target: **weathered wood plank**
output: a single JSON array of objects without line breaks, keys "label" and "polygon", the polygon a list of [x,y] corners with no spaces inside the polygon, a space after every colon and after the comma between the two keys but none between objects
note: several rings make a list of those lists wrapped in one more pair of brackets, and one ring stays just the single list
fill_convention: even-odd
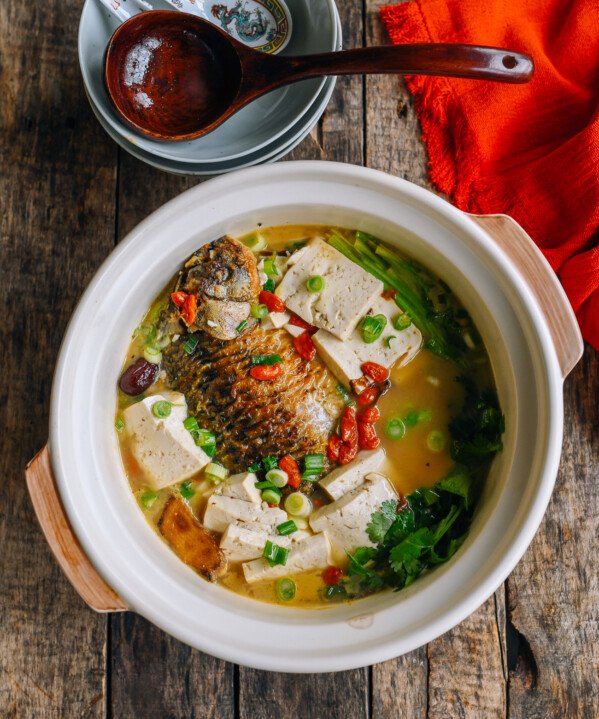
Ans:
[{"label": "weathered wood plank", "polygon": [[372,708],[371,719],[427,719],[427,702],[428,680],[427,672],[428,660],[426,646],[403,656],[372,667]]},{"label": "weathered wood plank", "polygon": [[2,366],[4,380],[0,385],[0,468],[2,487],[0,578],[0,717],[102,717],[104,712],[105,619],[85,606],[59,570],[40,531],[26,491],[23,473],[26,463],[46,441],[49,392],[59,342],[79,294],[113,244],[116,152],[89,112],[80,83],[76,49],[77,24],[58,0],[43,3],[2,2],[0,8],[0,94],[0,189],[2,209],[0,216],[0,287]]},{"label": "weathered wood plank", "polygon": [[[165,634],[142,618],[132,614],[112,615],[109,622],[110,659],[108,667],[110,674],[110,715],[119,719],[139,717],[146,719],[187,719],[194,716],[203,719],[228,719],[234,717],[234,669],[231,665],[195,650]],[[169,175],[144,164],[121,151],[119,169],[118,214],[118,238],[122,238],[151,212],[173,197],[199,182],[198,178]]]},{"label": "weathered wood plank", "polygon": [[508,608],[510,647],[509,717],[515,719],[545,719],[596,718],[599,714],[599,685],[597,678],[599,663],[599,581],[595,560],[599,549],[597,510],[599,503],[599,415],[597,401],[599,394],[599,355],[587,345],[582,361],[565,382],[565,433],[560,473],[547,514],[531,546],[508,580]]}]

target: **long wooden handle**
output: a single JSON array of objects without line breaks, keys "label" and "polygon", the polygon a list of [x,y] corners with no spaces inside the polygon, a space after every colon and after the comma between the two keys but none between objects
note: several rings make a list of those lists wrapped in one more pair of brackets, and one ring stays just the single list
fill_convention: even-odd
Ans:
[{"label": "long wooden handle", "polygon": [[460,44],[422,43],[391,46],[369,47],[302,57],[278,58],[271,60],[271,68],[276,63],[286,67],[287,77],[282,78],[285,83],[323,75],[375,74],[430,75],[501,81],[507,83],[524,83],[530,80],[534,71],[533,59],[526,54],[501,48]]},{"label": "long wooden handle", "polygon": [[109,612],[124,611],[129,609],[110,586],[102,579],[85,554],[70,525],[58,493],[50,460],[47,444],[27,466],[25,474],[27,485],[37,518],[48,543],[57,561],[76,591],[91,608],[99,612]]},{"label": "long wooden handle", "polygon": [[517,222],[507,215],[473,215],[469,216],[486,231],[512,261],[531,289],[546,319],[556,350],[563,378],[568,375],[581,358],[584,348],[582,337],[575,315],[564,291],[556,275],[532,239]]}]

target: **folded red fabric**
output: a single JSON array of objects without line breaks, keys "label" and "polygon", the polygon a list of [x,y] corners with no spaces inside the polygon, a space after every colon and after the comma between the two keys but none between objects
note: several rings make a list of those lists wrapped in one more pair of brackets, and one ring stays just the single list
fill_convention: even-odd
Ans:
[{"label": "folded red fabric", "polygon": [[458,0],[415,0],[403,4],[381,7],[381,16],[393,43],[430,42],[456,42],[499,46],[532,54],[536,72],[530,84],[516,85],[446,78],[410,77],[406,80],[415,102],[429,156],[431,180],[462,210],[478,213],[507,213],[517,220],[537,243],[560,278],[578,318],[584,338],[599,350],[599,6],[596,0]]}]

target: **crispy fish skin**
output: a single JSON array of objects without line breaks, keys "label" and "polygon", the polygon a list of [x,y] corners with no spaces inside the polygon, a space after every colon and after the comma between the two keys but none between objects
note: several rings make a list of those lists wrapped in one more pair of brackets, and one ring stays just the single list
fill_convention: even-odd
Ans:
[{"label": "crispy fish skin", "polygon": [[[291,336],[283,329],[265,331],[258,327],[232,340],[219,341],[201,332],[195,336],[200,340],[193,354],[189,355],[183,350],[184,336],[163,350],[163,364],[169,385],[185,395],[190,413],[197,418],[200,424],[214,431],[217,436],[217,457],[233,472],[245,471],[247,467],[265,456],[290,454],[299,461],[307,453],[326,453],[326,445],[344,405],[337,391],[337,382],[317,357],[309,363],[302,360],[295,350]],[[251,355],[278,354],[282,357],[280,377],[270,381],[255,380],[250,375]]]},{"label": "crispy fish skin", "polygon": [[212,532],[204,528],[196,519],[183,500],[173,495],[167,502],[158,523],[159,530],[179,558],[186,564],[210,581],[214,581],[226,572],[227,564],[225,556]]}]

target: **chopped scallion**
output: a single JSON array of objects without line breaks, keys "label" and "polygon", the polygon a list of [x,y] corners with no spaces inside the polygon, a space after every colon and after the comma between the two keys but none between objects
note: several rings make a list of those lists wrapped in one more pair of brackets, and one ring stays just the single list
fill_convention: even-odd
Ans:
[{"label": "chopped scallion", "polygon": [[158,498],[158,494],[153,491],[148,491],[143,493],[140,497],[140,502],[142,506],[146,509],[150,509],[155,502]]},{"label": "chopped scallion", "polygon": [[325,287],[325,281],[323,277],[319,275],[313,275],[307,279],[306,283],[306,287],[308,291],[314,293],[318,293],[323,291]]},{"label": "chopped scallion", "polygon": [[263,285],[263,289],[270,292],[274,292],[276,285],[274,281],[274,280],[269,278]]},{"label": "chopped scallion", "polygon": [[193,438],[198,446],[203,447],[210,445],[214,445],[216,442],[216,438],[215,434],[211,431],[206,429],[199,428],[197,431],[197,436]]},{"label": "chopped scallion", "polygon": [[324,454],[306,454],[304,458],[304,468],[306,472],[318,473],[322,472],[324,465]]},{"label": "chopped scallion", "polygon": [[288,473],[278,468],[267,471],[265,476],[266,480],[272,483],[276,488],[281,488],[287,485],[288,479]]},{"label": "chopped scallion", "polygon": [[265,249],[267,245],[266,241],[260,233],[256,232],[248,236],[243,240],[244,244],[251,250],[256,253],[261,251]]},{"label": "chopped scallion", "polygon": [[280,535],[285,536],[295,533],[298,529],[296,522],[293,520],[288,520],[275,527]]},{"label": "chopped scallion", "polygon": [[199,431],[199,426],[197,421],[195,417],[189,415],[183,422],[184,427],[190,432],[195,431]]},{"label": "chopped scallion", "polygon": [[190,355],[194,352],[198,344],[199,340],[198,336],[194,334],[188,335],[188,337],[183,346],[184,351]]},{"label": "chopped scallion", "polygon": [[320,473],[316,474],[317,473],[311,472],[306,471],[302,473],[301,478],[302,481],[315,482],[319,480],[320,478]]},{"label": "chopped scallion", "polygon": [[228,475],[228,470],[222,465],[216,462],[210,462],[204,469],[206,476],[213,481],[221,481],[225,479]]},{"label": "chopped scallion", "polygon": [[125,428],[125,424],[124,420],[120,417],[115,421],[115,428],[117,432],[121,433]]},{"label": "chopped scallion", "polygon": [[307,496],[300,492],[294,492],[287,496],[284,504],[285,510],[291,515],[295,517],[308,517],[312,511],[312,502]]},{"label": "chopped scallion", "polygon": [[428,434],[427,439],[427,446],[431,451],[436,452],[441,452],[445,448],[446,442],[446,437],[442,432],[437,430],[433,430]]},{"label": "chopped scallion", "polygon": [[260,470],[261,467],[260,463],[254,463],[247,468],[247,471],[251,473],[255,473]]},{"label": "chopped scallion", "polygon": [[386,433],[389,438],[394,440],[398,440],[404,437],[406,431],[406,427],[403,420],[399,418],[393,418],[388,421],[385,429]]},{"label": "chopped scallion", "polygon": [[247,319],[246,319],[239,323],[239,324],[236,328],[236,332],[240,333],[247,327],[248,321]]},{"label": "chopped scallion", "polygon": [[263,355],[254,355],[250,358],[252,366],[257,365],[273,365],[282,362],[282,357],[278,354],[265,354]]},{"label": "chopped scallion", "polygon": [[396,330],[402,331],[406,329],[411,326],[412,322],[411,318],[405,313],[400,313],[394,322],[394,326]]},{"label": "chopped scallion", "polygon": [[203,450],[206,455],[211,458],[215,456],[216,452],[216,446],[217,445],[213,444],[211,445],[207,445],[203,447]]},{"label": "chopped scallion", "polygon": [[337,392],[343,400],[346,406],[355,406],[356,402],[351,396],[349,392],[346,387],[342,384],[337,384]]},{"label": "chopped scallion", "polygon": [[143,355],[145,359],[149,362],[153,364],[159,364],[162,359],[162,354],[160,350],[152,346],[146,346],[143,351]]},{"label": "chopped scallion", "polygon": [[289,550],[274,543],[268,540],[265,545],[263,552],[263,556],[271,566],[281,565],[285,565],[287,561]]},{"label": "chopped scallion", "polygon": [[285,577],[277,580],[275,584],[275,591],[278,598],[282,601],[290,601],[295,597],[296,591],[296,585],[292,579]]},{"label": "chopped scallion", "polygon": [[156,418],[163,419],[167,418],[171,414],[172,408],[172,404],[165,400],[161,400],[154,403],[151,409],[152,413]]},{"label": "chopped scallion", "polygon": [[189,499],[195,495],[195,489],[190,480],[186,480],[179,485],[179,490],[182,497],[186,499]]},{"label": "chopped scallion", "polygon": [[255,487],[258,489],[262,490],[267,489],[276,489],[276,487],[271,481],[267,480],[263,480],[255,483]]},{"label": "chopped scallion", "polygon": [[268,313],[268,307],[264,304],[251,304],[250,309],[250,313],[253,318],[257,319],[261,319],[265,317]]},{"label": "chopped scallion", "polygon": [[421,423],[425,423],[430,421],[432,417],[432,412],[429,408],[429,410],[423,410],[418,413],[418,422]]},{"label": "chopped scallion", "polygon": [[264,264],[264,272],[268,277],[280,275],[276,265],[276,252],[274,252],[270,258],[265,259]]},{"label": "chopped scallion", "polygon": [[275,487],[262,490],[261,496],[262,500],[269,504],[273,504],[278,505],[280,501],[281,497],[281,493],[279,489]]},{"label": "chopped scallion", "polygon": [[414,427],[418,423],[419,415],[417,411],[412,408],[410,408],[406,414],[403,421],[406,427]]},{"label": "chopped scallion", "polygon": [[396,339],[397,339],[395,335],[390,335],[385,338],[385,343],[387,348],[390,349],[391,349],[391,342]]},{"label": "chopped scallion", "polygon": [[372,343],[380,337],[387,323],[387,318],[381,314],[376,315],[367,315],[362,319],[361,326],[361,332],[362,338],[365,343]]}]

